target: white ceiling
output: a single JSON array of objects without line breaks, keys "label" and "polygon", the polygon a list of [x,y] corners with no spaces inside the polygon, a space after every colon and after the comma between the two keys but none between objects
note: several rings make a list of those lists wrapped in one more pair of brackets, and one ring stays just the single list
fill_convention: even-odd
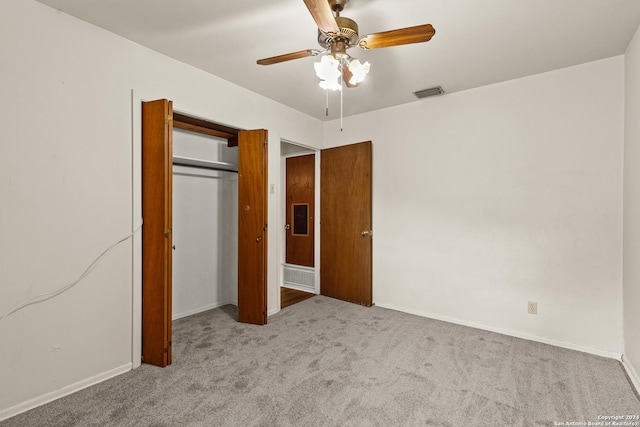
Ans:
[{"label": "white ceiling", "polygon": [[[449,93],[623,54],[640,23],[640,0],[350,0],[342,14],[358,22],[361,35],[427,23],[434,25],[436,33],[431,42],[366,51],[356,48],[349,51],[351,55],[371,63],[371,71],[365,84],[344,92],[344,116],[351,115],[414,101],[413,91],[440,85]],[[269,66],[255,65],[258,59],[310,48],[318,49],[316,25],[302,0],[233,0],[37,0],[181,61],[187,63],[325,121],[325,92],[319,88],[312,64],[319,59],[311,57]],[[339,117],[339,94],[330,92],[331,108],[329,119]]]}]

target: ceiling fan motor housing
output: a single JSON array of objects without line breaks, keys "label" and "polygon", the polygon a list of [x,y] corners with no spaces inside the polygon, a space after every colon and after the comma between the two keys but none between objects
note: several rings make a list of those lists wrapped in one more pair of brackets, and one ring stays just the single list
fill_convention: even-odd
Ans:
[{"label": "ceiling fan motor housing", "polygon": [[356,22],[348,18],[339,16],[335,18],[339,28],[339,30],[336,34],[330,33],[324,33],[318,29],[318,42],[324,49],[331,49],[331,54],[346,55],[346,50],[358,44],[359,37],[358,30],[358,26]]}]

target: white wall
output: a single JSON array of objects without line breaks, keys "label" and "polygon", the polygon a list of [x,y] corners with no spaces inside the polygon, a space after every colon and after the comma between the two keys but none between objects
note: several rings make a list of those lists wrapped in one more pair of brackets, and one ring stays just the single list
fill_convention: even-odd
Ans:
[{"label": "white wall", "polygon": [[[173,192],[173,243],[176,249],[173,253],[173,290],[172,307],[174,320],[226,304],[237,304],[237,287],[238,179],[237,173],[211,170],[174,165]],[[193,158],[237,164],[238,147],[227,147],[226,140],[174,128],[173,143],[174,156]]]},{"label": "white wall", "polygon": [[[0,174],[0,316],[29,297],[56,289],[76,278],[102,250],[132,232],[133,215],[132,170],[132,90],[143,99],[166,98],[174,100],[174,109],[245,129],[264,128],[269,130],[269,182],[276,184],[276,194],[269,197],[269,218],[276,222],[281,138],[320,147],[322,130],[321,122],[270,100],[64,14],[31,0],[4,0],[0,20],[0,123],[4,131],[1,141]],[[0,419],[132,367],[132,309],[132,291],[132,246],[129,240],[111,251],[89,277],[71,290],[45,303],[28,307],[0,323]],[[269,247],[269,311],[277,310],[277,272],[276,247]],[[269,242],[277,242],[274,226],[269,228]]]},{"label": "white wall", "polygon": [[[337,121],[325,123],[325,147],[369,140],[373,140],[373,296],[378,305],[619,357],[622,352],[622,172],[623,154],[624,60],[622,56],[346,118],[342,133]],[[527,314],[527,300],[538,301],[538,316]]]},{"label": "white wall", "polygon": [[625,107],[625,146],[624,183],[624,309],[625,364],[638,389],[640,389],[640,252],[640,28],[626,50],[625,63],[626,88]]}]

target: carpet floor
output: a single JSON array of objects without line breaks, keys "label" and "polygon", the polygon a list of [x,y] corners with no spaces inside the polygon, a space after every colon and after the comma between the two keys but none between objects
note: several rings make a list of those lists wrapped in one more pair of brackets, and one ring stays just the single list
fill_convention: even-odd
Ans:
[{"label": "carpet floor", "polygon": [[423,426],[553,426],[561,423],[598,421],[598,416],[640,414],[640,403],[618,361],[377,307],[367,308],[316,295],[269,318],[268,325],[261,327],[235,323],[236,307],[226,306],[174,322],[173,365],[165,369],[144,365],[140,368],[2,422],[1,426]]}]

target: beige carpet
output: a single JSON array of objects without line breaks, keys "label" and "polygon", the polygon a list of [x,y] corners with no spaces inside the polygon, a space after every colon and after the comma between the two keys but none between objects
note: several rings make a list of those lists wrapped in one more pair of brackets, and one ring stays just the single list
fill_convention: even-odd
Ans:
[{"label": "beige carpet", "polygon": [[263,328],[235,323],[235,307],[228,306],[174,322],[174,364],[165,370],[146,365],[136,370],[0,423],[4,426],[388,426],[553,426],[555,422],[580,422],[597,421],[599,415],[640,414],[640,403],[617,361],[375,307],[366,308],[323,297],[314,297],[286,309],[269,319],[269,324]]}]

